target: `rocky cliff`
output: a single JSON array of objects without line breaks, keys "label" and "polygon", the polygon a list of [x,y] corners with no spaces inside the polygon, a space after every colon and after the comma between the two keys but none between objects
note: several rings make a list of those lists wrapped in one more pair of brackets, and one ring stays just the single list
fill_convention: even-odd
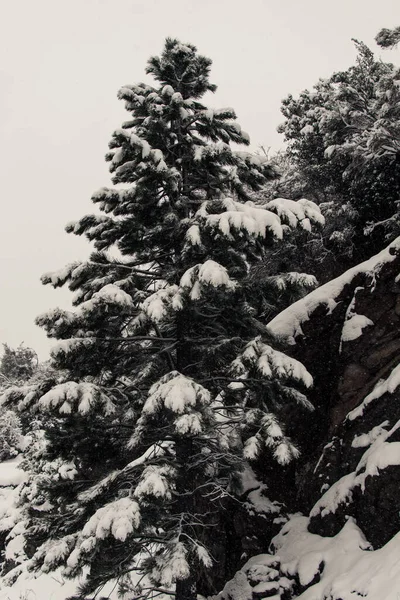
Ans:
[{"label": "rocky cliff", "polygon": [[[315,600],[347,600],[364,597],[370,600],[397,600],[400,596],[400,237],[380,254],[314,291],[279,315],[270,323],[269,330],[286,345],[287,351],[302,361],[315,380],[310,397],[316,408],[311,420],[297,434],[303,441],[303,456],[294,475],[287,478],[293,503],[286,507],[285,524],[271,540],[271,527],[266,527],[264,538],[258,533],[269,553],[252,557],[226,586],[220,596],[227,600],[256,600],[261,598]],[[271,480],[268,487],[273,490],[275,483]]]}]

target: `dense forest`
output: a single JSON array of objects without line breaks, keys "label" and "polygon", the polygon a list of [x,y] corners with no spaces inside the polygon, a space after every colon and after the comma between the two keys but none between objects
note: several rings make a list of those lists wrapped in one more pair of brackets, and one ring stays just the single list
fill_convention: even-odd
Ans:
[{"label": "dense forest", "polygon": [[[212,62],[193,46],[168,37],[161,55],[149,58],[146,70],[155,83],[126,85],[117,92],[127,111],[127,119],[112,135],[106,156],[113,183],[93,193],[94,212],[66,226],[67,232],[88,238],[94,248],[88,258],[42,276],[43,284],[73,291],[72,310],[52,308],[36,320],[54,342],[50,360],[42,364],[31,347],[5,345],[0,365],[0,586],[13,598],[25,598],[36,580],[43,597],[64,600],[146,599],[283,600],[398,600],[400,592],[400,331],[400,68],[378,59],[362,41],[354,40],[357,52],[355,64],[282,101],[283,122],[279,126],[286,148],[275,154],[251,150],[249,136],[240,128],[233,108],[208,108],[204,101],[217,89],[210,79]],[[384,49],[400,42],[400,28],[380,30],[375,41]],[[58,591],[44,591],[52,578]]]}]

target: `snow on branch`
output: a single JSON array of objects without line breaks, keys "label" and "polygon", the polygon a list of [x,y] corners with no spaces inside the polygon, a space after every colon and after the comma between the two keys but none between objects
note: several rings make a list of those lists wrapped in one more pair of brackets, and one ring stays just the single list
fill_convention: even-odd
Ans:
[{"label": "snow on branch", "polygon": [[100,304],[110,304],[118,306],[122,308],[129,308],[134,306],[131,296],[124,291],[118,286],[114,284],[107,284],[98,291],[94,293],[91,299],[85,302],[81,303],[77,312],[83,314],[95,311],[97,310]]},{"label": "snow on branch", "polygon": [[202,295],[205,289],[209,286],[216,288],[222,288],[233,291],[236,287],[236,282],[230,279],[227,269],[215,261],[211,260],[207,260],[205,263],[196,265],[187,270],[181,278],[180,283],[180,287],[191,291],[189,293],[191,300],[198,300]]},{"label": "snow on branch", "polygon": [[84,504],[90,503],[92,501],[110,490],[114,483],[117,484],[137,469],[140,469],[143,465],[164,456],[174,451],[174,442],[169,440],[153,444],[140,456],[129,463],[121,469],[113,471],[97,483],[78,495],[78,500]]},{"label": "snow on branch", "polygon": [[196,436],[203,431],[203,421],[205,413],[210,416],[208,412],[211,401],[211,394],[206,388],[192,379],[183,375],[176,371],[172,371],[163,376],[150,388],[148,397],[144,405],[134,433],[127,444],[129,448],[135,447],[141,441],[149,420],[165,409],[170,415],[172,431],[180,435],[189,436]]},{"label": "snow on branch", "polygon": [[41,277],[41,281],[44,285],[49,284],[55,288],[60,287],[69,279],[71,278],[72,274],[76,268],[77,268],[82,264],[79,262],[74,262],[67,265],[63,268],[57,271],[44,273]]},{"label": "snow on branch", "polygon": [[187,558],[188,550],[183,542],[174,539],[169,546],[161,553],[155,557],[155,565],[152,570],[151,576],[153,580],[158,581],[162,586],[170,587],[175,581],[187,579],[190,574],[190,568]]},{"label": "snow on branch", "polygon": [[301,199],[297,201],[282,198],[278,198],[268,202],[265,206],[265,208],[274,212],[278,215],[283,223],[293,228],[299,227],[307,231],[311,231],[311,224],[317,224],[323,226],[325,222],[324,216],[322,215],[318,206],[313,202],[306,199]]},{"label": "snow on branch", "polygon": [[66,564],[64,574],[69,577],[74,576],[78,573],[82,562],[95,550],[97,545],[103,540],[110,537],[122,542],[139,529],[141,522],[140,508],[137,502],[129,497],[124,497],[113,501],[100,508],[92,515],[83,528],[81,533],[70,536],[52,544],[45,544],[33,558],[38,561],[44,561],[43,571],[47,564],[54,568],[55,557],[58,562]]},{"label": "snow on branch", "polygon": [[176,474],[176,469],[169,465],[150,465],[145,468],[135,489],[134,493],[134,497],[141,500],[147,496],[151,496],[160,498],[164,498],[168,500],[172,499],[172,492],[174,488],[173,481]]},{"label": "snow on branch", "polygon": [[55,386],[48,392],[41,397],[39,401],[39,407],[46,411],[55,409],[61,414],[70,414],[76,412],[84,416],[97,408],[101,408],[102,412],[106,415],[110,415],[115,411],[115,407],[111,400],[105,395],[97,385],[87,382],[77,383],[73,381],[69,381]]},{"label": "snow on branch", "polygon": [[298,361],[262,342],[261,338],[257,338],[248,344],[242,354],[233,362],[231,367],[232,373],[243,379],[246,379],[251,368],[255,368],[261,376],[267,379],[271,379],[275,378],[282,379],[289,379],[301,383],[308,388],[312,386],[313,382],[312,377],[302,363]]},{"label": "snow on branch", "polygon": [[179,293],[179,289],[177,285],[169,285],[156,291],[147,298],[144,301],[141,305],[141,309],[148,318],[155,322],[159,322],[165,319],[169,313],[170,313],[181,308]]},{"label": "snow on branch", "polygon": [[109,536],[111,536],[121,541],[125,541],[129,534],[138,529],[141,519],[139,506],[137,502],[128,497],[125,497],[108,504],[96,511],[83,528],[82,533],[83,538],[89,539],[93,537],[99,539],[104,539]]},{"label": "snow on branch", "polygon": [[226,210],[218,214],[208,214],[205,219],[206,225],[212,229],[217,230],[223,235],[229,239],[235,239],[235,233],[240,232],[246,232],[249,236],[265,238],[268,234],[272,234],[275,239],[282,239],[283,235],[282,225],[278,216],[272,212],[261,207],[257,207],[251,202],[241,203],[226,197],[223,201]]},{"label": "snow on branch", "polygon": [[198,403],[201,405],[208,405],[211,400],[209,391],[192,379],[181,374],[176,371],[172,371],[158,380],[149,390],[149,396],[143,408],[143,413],[150,414],[157,412],[163,406],[175,413],[180,415],[186,412],[188,408],[195,407]]}]

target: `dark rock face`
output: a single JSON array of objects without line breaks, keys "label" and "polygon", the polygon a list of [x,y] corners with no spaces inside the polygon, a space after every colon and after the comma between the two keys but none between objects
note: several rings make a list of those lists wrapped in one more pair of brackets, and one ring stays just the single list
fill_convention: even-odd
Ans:
[{"label": "dark rock face", "polygon": [[[359,476],[357,466],[379,432],[379,427],[388,433],[400,419],[400,387],[393,389],[395,382],[385,391],[385,386],[377,396],[353,419],[351,412],[364,401],[381,380],[388,380],[400,362],[400,287],[396,281],[400,271],[400,257],[396,257],[394,261],[384,266],[374,278],[366,276],[363,283],[359,277],[348,286],[335,309],[322,325],[326,336],[319,361],[314,355],[319,328],[319,320],[312,316],[304,328],[304,337],[301,341],[302,351],[301,360],[315,377],[315,401],[319,403],[319,413],[325,416],[323,443],[325,447],[317,462],[310,460],[314,466],[311,481],[305,490],[301,490],[302,504],[310,508],[329,487],[343,477],[353,472]],[[393,465],[382,463],[376,467],[375,472],[368,475],[362,485],[356,485],[352,490],[351,497],[323,517],[317,516],[311,518],[310,530],[321,535],[335,535],[342,527],[347,516],[353,516],[374,548],[382,547],[400,528],[399,510],[400,506],[400,454],[398,464]],[[355,339],[339,340],[338,330],[342,330],[351,305],[351,314],[365,316],[370,322]],[[385,440],[385,444],[400,441],[400,433],[395,429]],[[329,357],[328,382],[324,377],[324,351]]]},{"label": "dark rock face", "polygon": [[[308,533],[332,539],[345,529],[350,521],[366,539],[367,552],[379,549],[388,544],[400,530],[400,258],[399,249],[393,249],[395,254],[391,260],[377,264],[373,270],[360,270],[341,287],[330,306],[321,303],[308,312],[295,338],[295,344],[285,350],[303,363],[314,379],[314,388],[309,397],[317,409],[309,422],[301,424],[304,430],[297,431],[298,439],[303,440],[302,457],[293,480],[288,480],[288,496],[296,496],[290,512],[300,511],[308,516]],[[290,583],[285,592],[281,587],[277,598],[296,598],[307,588],[317,584],[316,580],[301,586],[295,570],[289,575],[279,567],[279,559],[274,568],[279,574],[276,580],[289,577]],[[239,576],[246,577],[250,585],[248,597],[257,600],[245,567]],[[225,588],[224,599],[234,598],[229,589]],[[314,598],[325,598],[318,590]],[[328,595],[336,600],[338,596]]]}]

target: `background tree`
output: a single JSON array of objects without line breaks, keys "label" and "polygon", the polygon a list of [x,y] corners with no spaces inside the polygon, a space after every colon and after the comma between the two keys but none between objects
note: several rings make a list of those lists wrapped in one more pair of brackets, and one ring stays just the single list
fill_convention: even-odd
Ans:
[{"label": "background tree", "polygon": [[[358,218],[358,213],[350,203],[343,200],[339,202],[334,193],[326,190],[323,195],[318,187],[314,187],[307,175],[301,170],[289,151],[284,150],[277,153],[271,157],[271,163],[279,173],[280,177],[266,183],[260,192],[255,192],[254,197],[260,205],[268,205],[272,198],[290,198],[297,200],[305,197],[313,200],[318,204],[325,221],[324,227],[314,229],[298,228],[278,246],[271,247],[266,262],[269,275],[279,274],[288,270],[307,273],[314,276],[321,285],[342,273],[346,268],[354,265],[355,255],[355,235]],[[282,310],[283,306],[280,302],[277,307],[277,311]],[[297,297],[293,296],[289,303],[295,301]]]},{"label": "background tree", "polygon": [[393,48],[399,43],[400,39],[400,27],[396,27],[392,29],[383,28],[377,35],[375,39],[378,45],[384,48]]},{"label": "background tree", "polygon": [[335,73],[328,79],[319,81],[310,92],[306,90],[295,100],[291,95],[283,102],[282,111],[286,120],[279,128],[289,143],[288,155],[307,182],[319,195],[320,201],[332,200],[340,204],[350,204],[356,214],[354,222],[355,231],[353,264],[378,251],[398,234],[400,185],[399,122],[399,70],[391,64],[376,60],[373,54],[364,43],[355,41],[358,53],[356,64],[343,72]]},{"label": "background tree", "polygon": [[7,344],[3,344],[3,354],[0,363],[0,380],[6,384],[10,384],[25,381],[33,375],[38,365],[38,358],[36,353],[32,348],[26,347],[22,343],[16,348],[12,348]]},{"label": "background tree", "polygon": [[[16,348],[12,348],[7,344],[3,344],[3,354],[0,361],[0,394],[9,388],[16,385],[20,385],[29,380],[38,368],[38,358],[36,353],[33,349],[26,347],[22,343]],[[0,461],[11,459],[20,453],[24,445],[22,432],[27,430],[22,425],[21,420],[13,410],[9,410],[0,409]]]},{"label": "background tree", "polygon": [[26,539],[32,558],[30,567],[51,570],[63,565],[66,576],[74,577],[90,564],[90,574],[80,592],[80,598],[114,578],[137,598],[155,593],[175,593],[178,600],[195,598],[198,592],[210,592],[204,573],[222,569],[213,559],[213,544],[225,498],[233,493],[233,481],[244,461],[261,459],[284,466],[297,456],[296,423],[312,408],[304,393],[312,380],[302,365],[270,346],[262,316],[267,294],[273,295],[276,305],[288,302],[292,294],[299,296],[316,285],[315,278],[293,272],[270,276],[264,270],[261,285],[255,286],[257,267],[264,263],[269,247],[293,229],[324,223],[316,204],[308,201],[273,200],[263,208],[249,201],[250,194],[276,175],[267,159],[232,149],[230,143],[249,144],[248,136],[238,127],[233,109],[208,109],[199,100],[216,87],[209,82],[210,60],[198,54],[195,47],[168,38],[161,56],[149,59],[147,70],[156,80],[156,87],[143,84],[125,86],[118,92],[132,118],[113,134],[107,156],[115,188],[103,188],[92,197],[102,214],[89,215],[66,228],[93,241],[96,249],[89,260],[43,277],[43,282],[58,286],[66,284],[76,293],[73,312],[55,309],[37,319],[50,337],[60,340],[52,351],[54,365],[63,372],[56,383],[53,378],[7,393],[4,400],[23,411],[39,409],[53,416],[45,422],[46,436],[31,447],[26,464],[31,476],[20,497],[27,507]]}]

